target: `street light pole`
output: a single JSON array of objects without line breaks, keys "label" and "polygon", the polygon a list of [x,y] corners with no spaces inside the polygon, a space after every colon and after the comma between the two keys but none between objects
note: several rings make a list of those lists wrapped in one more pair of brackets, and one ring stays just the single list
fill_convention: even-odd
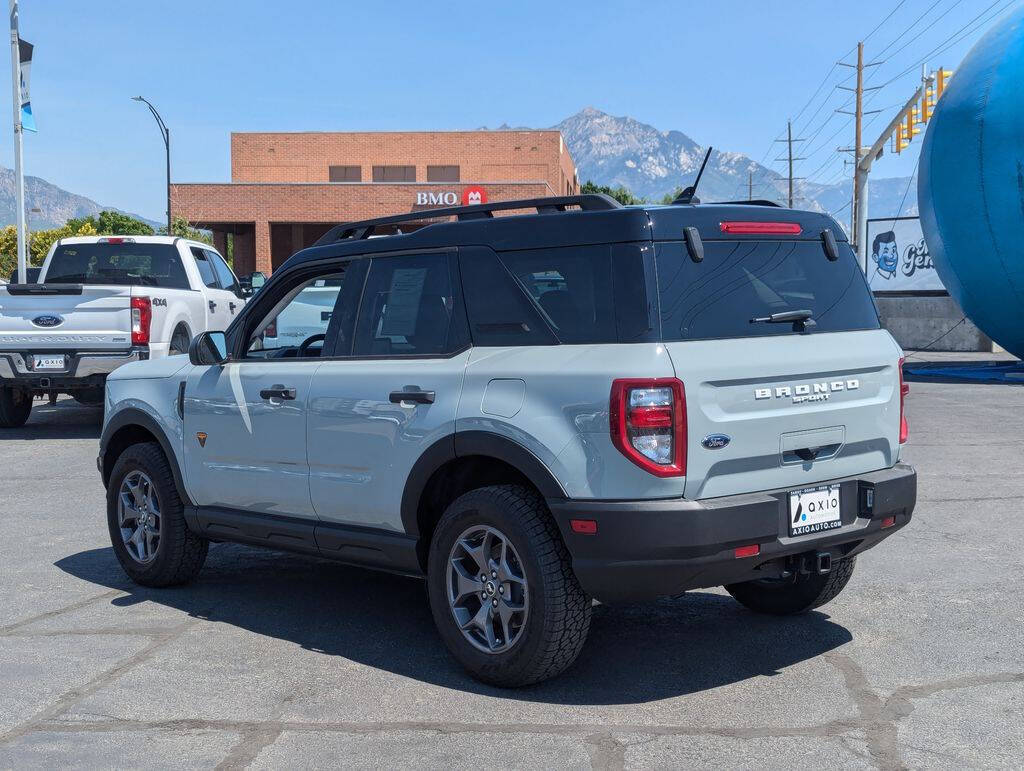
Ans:
[{"label": "street light pole", "polygon": [[170,164],[169,133],[169,129],[156,109],[148,100],[141,96],[136,96],[131,99],[146,104],[157,122],[163,139],[165,144],[166,156],[166,174],[167,196],[167,234],[172,235]]}]

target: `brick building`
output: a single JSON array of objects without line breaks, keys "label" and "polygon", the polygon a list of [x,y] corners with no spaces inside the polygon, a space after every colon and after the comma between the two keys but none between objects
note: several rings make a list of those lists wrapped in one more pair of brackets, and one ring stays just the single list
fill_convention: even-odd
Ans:
[{"label": "brick building", "polygon": [[231,138],[231,183],[176,183],[171,186],[172,213],[213,232],[217,247],[223,252],[230,233],[236,271],[240,276],[258,269],[268,274],[298,250],[314,243],[330,226],[343,222],[467,203],[576,194],[580,188],[574,164],[559,131],[466,131],[462,132],[278,133],[232,133]]}]

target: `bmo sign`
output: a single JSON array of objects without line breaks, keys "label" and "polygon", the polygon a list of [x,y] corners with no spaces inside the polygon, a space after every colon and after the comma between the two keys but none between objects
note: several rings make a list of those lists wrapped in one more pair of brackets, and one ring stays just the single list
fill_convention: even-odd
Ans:
[{"label": "bmo sign", "polygon": [[416,206],[454,206],[459,204],[461,199],[461,205],[474,205],[487,203],[487,192],[480,186],[471,186],[462,190],[461,195],[454,191],[424,191],[416,193]]}]

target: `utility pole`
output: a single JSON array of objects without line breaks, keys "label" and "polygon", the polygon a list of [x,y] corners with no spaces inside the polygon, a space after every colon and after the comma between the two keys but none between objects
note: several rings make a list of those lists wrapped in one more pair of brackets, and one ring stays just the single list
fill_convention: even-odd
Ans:
[{"label": "utility pole", "polygon": [[9,0],[10,20],[10,32],[12,59],[12,99],[15,155],[16,204],[17,240],[17,283],[22,284],[26,282],[27,252],[27,243],[23,165],[23,129],[21,121],[21,72],[18,21],[18,0]]},{"label": "utility pole", "polygon": [[[861,212],[867,209],[865,197],[867,180],[865,175],[860,174],[859,165],[863,145],[862,139],[863,105],[863,42],[858,42],[857,49],[855,107],[854,177],[853,182],[853,193],[851,231],[854,241],[854,247],[859,253],[860,235],[859,225]],[[862,265],[862,270],[867,267]]]},{"label": "utility pole", "polygon": [[864,156],[863,140],[862,133],[864,116],[878,111],[865,111],[863,101],[864,92],[881,88],[882,87],[864,87],[864,70],[868,67],[876,66],[882,62],[864,63],[864,46],[862,41],[857,43],[857,56],[856,65],[837,61],[838,65],[855,69],[855,87],[837,86],[841,89],[854,92],[855,111],[851,112],[844,110],[836,110],[854,117],[854,146],[846,150],[853,153],[853,166],[854,170],[851,205],[850,236],[852,244],[860,259],[861,268],[866,272],[866,263],[863,252],[862,244],[866,223],[868,199],[867,182],[867,173],[861,171],[861,161]]},{"label": "utility pole", "polygon": [[794,139],[792,135],[792,128],[791,121],[787,121],[787,138],[784,140],[775,140],[778,142],[785,142],[787,145],[787,156],[784,158],[776,158],[777,161],[787,161],[788,172],[787,176],[788,180],[788,204],[789,208],[793,208],[794,198],[794,181],[801,178],[794,177],[794,162],[805,159],[801,157],[794,157],[793,152],[793,143],[805,141],[804,139]]},{"label": "utility pole", "polygon": [[748,200],[753,200],[753,173],[751,170],[748,174]]}]

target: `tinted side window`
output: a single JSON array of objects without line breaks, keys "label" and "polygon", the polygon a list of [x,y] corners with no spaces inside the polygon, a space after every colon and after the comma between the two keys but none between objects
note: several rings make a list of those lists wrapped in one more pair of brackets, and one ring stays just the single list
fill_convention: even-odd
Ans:
[{"label": "tinted side window", "polygon": [[786,311],[809,310],[816,325],[805,328],[808,333],[817,333],[879,328],[879,322],[865,279],[848,244],[840,243],[840,259],[834,263],[827,259],[820,241],[738,241],[704,241],[705,254],[703,262],[693,263],[681,242],[666,242],[657,245],[657,265],[663,338],[668,341],[794,334],[792,323],[755,323],[750,320]]},{"label": "tinted side window", "polygon": [[554,345],[558,341],[518,283],[506,269],[493,251],[485,247],[462,247],[460,251],[460,268],[473,344],[479,346],[513,346]]},{"label": "tinted side window", "polygon": [[237,291],[239,287],[238,283],[233,273],[221,257],[216,253],[209,250],[204,250],[218,277],[221,287],[229,291]]},{"label": "tinted side window", "polygon": [[218,282],[214,268],[206,256],[203,250],[196,247],[192,247],[191,252],[195,260],[202,281],[207,288],[219,288]]},{"label": "tinted side window", "polygon": [[406,356],[447,354],[462,348],[467,343],[463,315],[452,280],[449,256],[444,253],[402,257],[378,257],[371,260],[357,316],[353,348],[353,356]]}]

